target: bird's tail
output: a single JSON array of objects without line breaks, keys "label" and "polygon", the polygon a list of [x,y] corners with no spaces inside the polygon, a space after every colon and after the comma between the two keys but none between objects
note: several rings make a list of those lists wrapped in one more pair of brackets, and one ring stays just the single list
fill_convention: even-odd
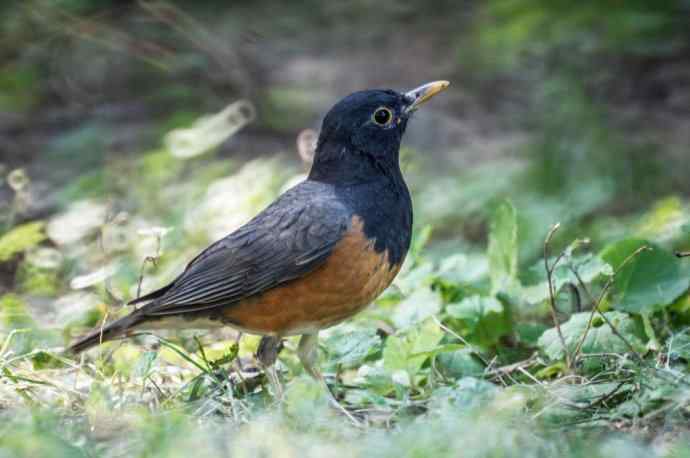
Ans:
[{"label": "bird's tail", "polygon": [[77,354],[90,348],[99,345],[104,342],[112,340],[124,334],[137,325],[145,321],[144,315],[135,311],[133,313],[106,325],[98,328],[78,340],[67,349],[68,353]]}]

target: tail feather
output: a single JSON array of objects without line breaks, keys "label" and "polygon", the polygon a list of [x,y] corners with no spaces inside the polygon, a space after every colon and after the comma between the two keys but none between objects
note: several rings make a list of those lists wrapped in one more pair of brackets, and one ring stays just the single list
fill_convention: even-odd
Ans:
[{"label": "tail feather", "polygon": [[174,286],[174,283],[171,283],[159,289],[149,293],[130,301],[127,305],[133,305],[157,299],[161,297]]},{"label": "tail feather", "polygon": [[69,347],[68,352],[73,354],[77,354],[90,348],[99,345],[104,342],[112,340],[124,334],[135,326],[145,321],[145,317],[139,313],[135,312],[104,326],[98,328],[81,338]]}]

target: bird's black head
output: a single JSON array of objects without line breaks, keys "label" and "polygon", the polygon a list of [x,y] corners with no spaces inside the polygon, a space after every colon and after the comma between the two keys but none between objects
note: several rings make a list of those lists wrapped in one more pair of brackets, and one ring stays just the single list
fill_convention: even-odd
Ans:
[{"label": "bird's black head", "polygon": [[411,115],[420,105],[447,87],[449,83],[444,80],[424,85],[405,93],[401,93],[391,90],[367,90],[353,93],[340,101],[329,111],[323,121],[310,178],[323,181],[350,182],[369,179],[373,176],[399,171],[399,151],[401,140]]}]

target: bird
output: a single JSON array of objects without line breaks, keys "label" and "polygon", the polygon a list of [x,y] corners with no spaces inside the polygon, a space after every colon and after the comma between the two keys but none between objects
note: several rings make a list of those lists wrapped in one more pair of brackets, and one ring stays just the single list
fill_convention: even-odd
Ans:
[{"label": "bird", "polygon": [[76,354],[107,341],[126,336],[136,330],[208,328],[227,326],[242,332],[262,335],[256,357],[266,367],[273,368],[283,337],[300,335],[297,354],[306,372],[318,380],[324,380],[317,366],[318,333],[351,317],[367,306],[389,286],[399,272],[411,243],[413,213],[411,196],[401,171],[399,152],[402,139],[413,113],[423,104],[449,86],[449,81],[434,81],[405,92],[388,89],[371,89],[352,93],[335,104],[323,119],[311,169],[306,180],[289,189],[242,227],[212,244],[191,260],[181,274],[166,286],[132,300],[128,305],[139,306],[128,315],[94,330],[71,345],[67,351]]}]

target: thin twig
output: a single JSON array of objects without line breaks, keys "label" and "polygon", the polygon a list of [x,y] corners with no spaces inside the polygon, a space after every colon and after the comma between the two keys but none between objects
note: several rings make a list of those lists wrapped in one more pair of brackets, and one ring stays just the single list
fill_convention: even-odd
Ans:
[{"label": "thin twig", "polygon": [[432,316],[432,318],[441,329],[445,332],[451,335],[461,341],[465,345],[481,360],[485,367],[490,367],[491,363],[485,359],[481,353],[471,344],[465,339],[454,331],[442,323],[436,316]]},{"label": "thin twig", "polygon": [[161,255],[161,244],[162,234],[156,234],[156,251],[154,256],[146,256],[142,263],[140,270],[140,274],[138,279],[137,294],[136,298],[138,299],[141,295],[142,284],[144,279],[145,274],[145,270],[146,264],[150,262],[156,268]]},{"label": "thin twig", "polygon": [[128,34],[114,27],[109,26],[104,22],[100,22],[87,18],[80,17],[71,14],[63,8],[44,6],[38,8],[34,4],[26,8],[32,16],[57,34],[69,36],[95,44],[109,50],[123,53],[165,70],[170,68],[162,60],[174,57],[174,52],[155,42],[135,39]]},{"label": "thin twig", "polygon": [[182,10],[167,2],[140,0],[139,5],[153,18],[179,34],[196,48],[210,57],[215,64],[223,71],[224,77],[230,79],[232,83],[245,88],[252,80],[247,63],[243,58],[243,54],[219,41],[196,19]]},{"label": "thin twig", "polygon": [[555,292],[553,282],[553,273],[558,264],[563,257],[563,253],[560,254],[553,264],[549,267],[549,246],[553,237],[560,227],[560,223],[556,223],[550,230],[544,242],[544,261],[547,277],[550,310],[552,318],[562,345],[566,361],[566,366],[569,370],[571,366],[571,359],[567,347],[566,342],[559,323],[557,315]]},{"label": "thin twig", "polygon": [[531,366],[538,362],[538,357],[537,352],[527,359],[520,361],[507,365],[495,368],[486,373],[486,375],[491,376],[499,376],[502,374],[507,375],[521,368],[526,368]]},{"label": "thin twig", "polygon": [[198,347],[202,359],[206,365],[209,373],[212,372],[212,366],[207,357],[205,352],[204,347],[197,335],[194,335],[193,338]]},{"label": "thin twig", "polygon": [[[608,279],[597,300],[593,303],[593,307],[589,317],[587,325],[580,339],[573,355],[574,360],[576,360],[580,352],[586,338],[592,326],[594,315],[599,311],[599,307],[615,280],[617,276],[624,267],[642,252],[651,249],[645,245],[636,249],[636,250],[627,257],[623,261]],[[612,329],[616,329],[613,325],[603,313],[599,312],[602,317]],[[618,333],[619,337],[621,337],[634,352],[633,347]]]},{"label": "thin twig", "polygon": [[99,330],[99,340],[98,345],[101,345],[103,342],[103,337],[105,326],[106,328],[107,321],[109,317],[109,312],[107,308],[106,308]]},{"label": "thin twig", "polygon": [[[485,367],[485,371],[491,367],[492,363],[489,361],[487,361],[477,348],[476,348],[465,339],[457,333],[442,323],[436,316],[432,316],[432,318],[439,327],[445,332],[451,335],[461,341],[465,345],[481,360]],[[500,373],[497,374],[500,380],[502,385],[509,386],[503,379]],[[516,380],[513,379],[509,374],[505,374],[511,381],[512,383],[517,384]]]}]

